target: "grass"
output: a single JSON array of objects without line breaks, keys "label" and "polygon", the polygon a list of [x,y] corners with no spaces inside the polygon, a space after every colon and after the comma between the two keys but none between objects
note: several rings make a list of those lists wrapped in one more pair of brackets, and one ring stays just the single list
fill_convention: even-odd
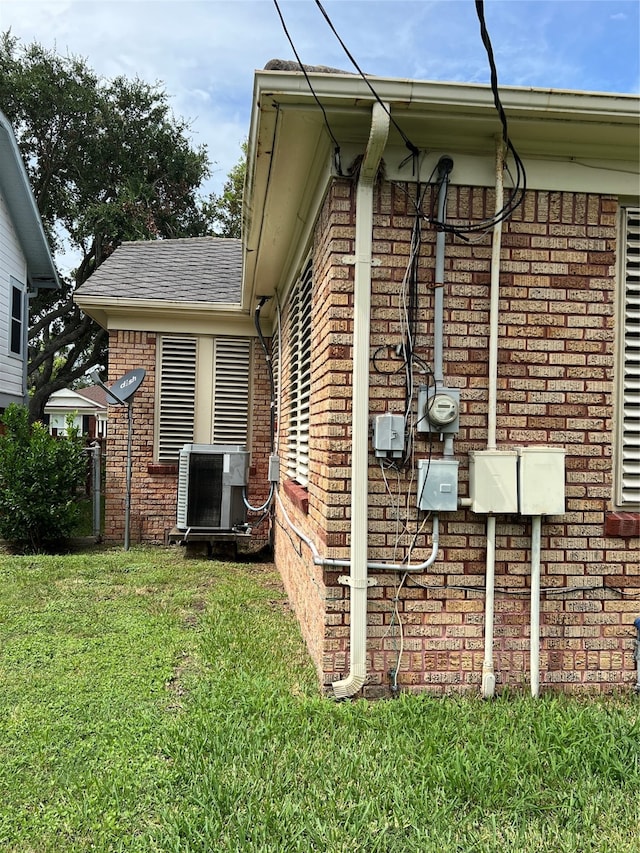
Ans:
[{"label": "grass", "polygon": [[526,851],[562,853],[638,853],[640,833],[640,704],[635,696],[584,700],[551,695],[537,702],[513,694],[487,704],[476,698],[454,699],[402,696],[396,701],[335,703],[322,697],[273,567],[183,559],[175,549],[134,549],[128,552],[104,550],[58,557],[0,557],[0,849],[5,853],[66,853],[70,851],[207,851],[419,853],[434,851]]}]

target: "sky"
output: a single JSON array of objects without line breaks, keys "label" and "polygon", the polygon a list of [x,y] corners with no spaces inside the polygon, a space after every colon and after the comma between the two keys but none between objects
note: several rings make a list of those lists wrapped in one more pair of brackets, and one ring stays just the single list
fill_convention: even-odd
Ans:
[{"label": "sky", "polygon": [[[270,59],[295,59],[272,0],[0,0],[0,32],[10,31],[25,44],[37,42],[64,55],[82,56],[99,75],[109,78],[121,75],[163,85],[176,116],[189,122],[193,145],[206,145],[213,173],[203,192],[220,191],[229,171],[238,160],[249,129],[254,69],[263,68]],[[497,65],[499,83],[503,85],[628,93],[640,93],[640,3],[636,0],[485,0],[485,17]],[[363,72],[379,76],[487,84],[490,73],[473,0],[324,0],[323,5],[337,30]],[[288,29],[303,63],[355,70],[313,0],[277,0]]]}]

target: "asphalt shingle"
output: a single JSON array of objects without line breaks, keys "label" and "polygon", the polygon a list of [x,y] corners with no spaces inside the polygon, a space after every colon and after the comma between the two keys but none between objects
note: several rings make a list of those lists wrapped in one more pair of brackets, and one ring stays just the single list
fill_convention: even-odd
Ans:
[{"label": "asphalt shingle", "polygon": [[240,303],[242,262],[241,239],[199,237],[167,240],[125,242],[102,264],[78,290],[82,295],[193,302],[210,302],[235,304]]}]

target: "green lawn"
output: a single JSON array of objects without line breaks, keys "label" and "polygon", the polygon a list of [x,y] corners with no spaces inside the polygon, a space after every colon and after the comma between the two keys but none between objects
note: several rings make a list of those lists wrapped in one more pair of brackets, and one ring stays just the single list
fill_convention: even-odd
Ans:
[{"label": "green lawn", "polygon": [[506,851],[623,853],[640,850],[640,700],[634,696],[598,701],[548,697],[536,702],[514,695],[493,701],[401,696],[397,701],[337,703],[319,696],[312,668],[272,566],[185,560],[177,549],[101,550],[61,557],[0,555],[0,846],[1,852],[64,853],[71,851],[217,851],[304,852]]}]

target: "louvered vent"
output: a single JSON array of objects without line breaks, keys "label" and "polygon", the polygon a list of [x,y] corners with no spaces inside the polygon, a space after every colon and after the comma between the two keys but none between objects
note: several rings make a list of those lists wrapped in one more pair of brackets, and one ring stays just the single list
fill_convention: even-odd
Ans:
[{"label": "louvered vent", "polygon": [[197,342],[196,338],[178,337],[163,337],[161,341],[160,370],[160,387],[158,441],[158,457],[160,461],[177,461],[180,450],[184,444],[194,442]]},{"label": "louvered vent", "polygon": [[624,261],[624,327],[622,361],[622,420],[621,431],[620,490],[621,505],[637,507],[640,503],[640,208],[626,208],[625,215],[626,251]]},{"label": "louvered vent", "polygon": [[223,444],[245,444],[247,440],[251,343],[249,339],[218,338],[215,345],[215,382],[213,432],[213,442]]}]

